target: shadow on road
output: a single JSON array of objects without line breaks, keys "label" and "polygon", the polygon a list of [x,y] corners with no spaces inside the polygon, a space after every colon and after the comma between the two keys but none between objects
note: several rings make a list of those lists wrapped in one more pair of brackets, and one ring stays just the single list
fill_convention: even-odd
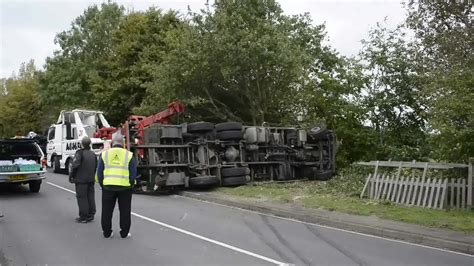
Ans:
[{"label": "shadow on road", "polygon": [[209,192],[213,191],[214,187],[206,188],[184,188],[173,187],[169,188],[166,188],[155,191],[147,191],[149,192],[134,190],[134,194],[144,195],[151,196],[166,196],[177,195],[182,194],[180,193],[184,191],[197,192],[195,193],[204,192]]},{"label": "shadow on road", "polygon": [[38,193],[30,193],[29,190],[28,185],[14,184],[0,184],[0,199],[5,198],[12,198],[19,197],[23,198],[28,197],[37,197]]}]

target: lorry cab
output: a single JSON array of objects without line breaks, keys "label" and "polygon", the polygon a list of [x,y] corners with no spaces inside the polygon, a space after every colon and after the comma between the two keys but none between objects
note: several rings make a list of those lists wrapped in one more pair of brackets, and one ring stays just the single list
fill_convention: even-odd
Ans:
[{"label": "lorry cab", "polygon": [[70,164],[77,150],[82,149],[81,141],[84,136],[87,136],[91,138],[91,149],[98,155],[101,151],[104,144],[104,140],[100,138],[94,138],[94,134],[98,129],[110,127],[102,112],[99,111],[76,109],[71,111],[62,111],[60,114],[56,123],[49,127],[47,139],[47,163],[48,167],[52,167],[54,172],[68,172]]}]

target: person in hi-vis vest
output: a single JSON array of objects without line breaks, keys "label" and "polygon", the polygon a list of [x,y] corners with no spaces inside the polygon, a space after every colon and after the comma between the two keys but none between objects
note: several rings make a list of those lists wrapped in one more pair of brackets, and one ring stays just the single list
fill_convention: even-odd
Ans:
[{"label": "person in hi-vis vest", "polygon": [[136,167],[137,163],[132,153],[124,148],[123,136],[118,132],[112,136],[112,148],[102,152],[98,162],[97,175],[98,182],[102,188],[102,207],[101,224],[104,238],[113,238],[112,221],[113,212],[116,202],[118,201],[120,216],[120,237],[125,238],[130,237],[131,215],[131,209],[132,189],[137,173]]}]

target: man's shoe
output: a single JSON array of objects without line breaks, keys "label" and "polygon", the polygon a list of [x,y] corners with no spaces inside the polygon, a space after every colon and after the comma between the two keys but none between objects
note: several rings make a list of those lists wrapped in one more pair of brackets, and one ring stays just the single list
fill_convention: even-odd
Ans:
[{"label": "man's shoe", "polygon": [[85,218],[79,217],[74,220],[78,223],[87,223],[87,221],[88,223],[87,218]]},{"label": "man's shoe", "polygon": [[131,238],[131,233],[128,233],[127,236],[123,237],[124,236],[121,237],[122,239]]},{"label": "man's shoe", "polygon": [[104,238],[107,239],[112,239],[113,237],[113,232],[111,232],[111,233],[108,237],[104,235]]},{"label": "man's shoe", "polygon": [[86,218],[87,223],[88,222],[90,222],[94,221],[94,217],[93,216]]}]

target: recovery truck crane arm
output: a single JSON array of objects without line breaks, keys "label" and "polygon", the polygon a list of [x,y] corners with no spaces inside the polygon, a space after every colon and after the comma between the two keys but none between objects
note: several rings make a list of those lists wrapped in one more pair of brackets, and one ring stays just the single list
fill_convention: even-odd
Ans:
[{"label": "recovery truck crane arm", "polygon": [[[137,129],[141,127],[144,128],[149,126],[154,123],[169,124],[171,116],[175,114],[184,112],[184,106],[181,102],[175,101],[168,104],[168,108],[167,109],[156,114],[152,115],[148,117],[142,117],[136,126],[135,126]],[[135,116],[136,119],[139,116]],[[129,122],[131,122],[130,120],[129,118]]]},{"label": "recovery truck crane arm", "polygon": [[[155,123],[168,124],[171,122],[170,118],[175,114],[184,112],[184,105],[178,101],[174,101],[169,103],[167,109],[156,114],[146,117],[145,116],[131,115],[123,125],[122,133],[127,139],[127,144],[130,143],[129,140],[131,138],[136,138],[138,142],[137,144],[141,144],[142,140],[144,136],[144,129],[149,126]],[[118,128],[112,127],[108,127],[99,129],[95,132],[94,137],[106,139],[112,139],[112,134],[116,132]],[[130,132],[134,132],[132,136],[129,135]]]},{"label": "recovery truck crane arm", "polygon": [[147,117],[139,116],[130,116],[127,122],[129,124],[129,128],[136,131],[135,137],[141,142],[144,136],[144,129],[149,126],[155,123],[168,124],[171,122],[170,118],[175,114],[184,112],[184,105],[178,101],[173,102],[169,103],[167,109],[156,114]]}]

